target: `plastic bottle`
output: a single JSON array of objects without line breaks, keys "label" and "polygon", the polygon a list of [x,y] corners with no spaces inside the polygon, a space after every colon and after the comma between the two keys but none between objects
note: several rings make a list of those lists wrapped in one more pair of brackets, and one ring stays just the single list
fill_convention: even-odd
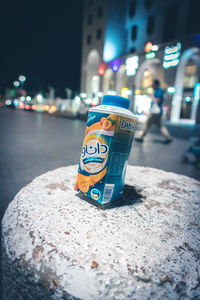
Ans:
[{"label": "plastic bottle", "polygon": [[130,100],[119,96],[104,95],[102,102],[102,105],[97,106],[89,110],[88,120],[83,143],[75,189],[88,197],[101,203],[102,204],[108,203],[116,199],[123,191],[124,182],[128,160],[131,148],[137,121],[137,119],[129,109],[130,105]]}]

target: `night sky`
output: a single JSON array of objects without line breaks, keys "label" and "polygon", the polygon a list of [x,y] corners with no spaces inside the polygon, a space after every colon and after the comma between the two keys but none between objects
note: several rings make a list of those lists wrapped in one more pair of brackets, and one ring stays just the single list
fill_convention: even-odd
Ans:
[{"label": "night sky", "polygon": [[26,75],[27,79],[25,86],[26,90],[44,91],[51,85],[60,91],[67,87],[78,92],[80,88],[81,45],[82,41],[82,0],[59,0],[53,1],[39,0],[20,0],[18,1],[4,0],[0,2],[0,69],[0,93],[2,93],[6,87],[12,87],[13,80],[17,80],[20,74]]}]

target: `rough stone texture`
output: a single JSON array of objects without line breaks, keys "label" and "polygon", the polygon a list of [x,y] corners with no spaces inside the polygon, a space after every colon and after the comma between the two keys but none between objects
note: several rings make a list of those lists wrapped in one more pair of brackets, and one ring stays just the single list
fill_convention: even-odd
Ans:
[{"label": "rough stone texture", "polygon": [[70,166],[51,171],[35,179],[18,193],[15,198],[10,204],[4,216],[2,224],[4,287],[4,300],[89,299],[200,299],[200,212],[199,208],[200,200],[200,183],[187,177],[150,168],[128,166],[126,181],[126,192],[122,199],[110,208],[103,210],[78,197],[73,188],[77,170],[77,166]]}]

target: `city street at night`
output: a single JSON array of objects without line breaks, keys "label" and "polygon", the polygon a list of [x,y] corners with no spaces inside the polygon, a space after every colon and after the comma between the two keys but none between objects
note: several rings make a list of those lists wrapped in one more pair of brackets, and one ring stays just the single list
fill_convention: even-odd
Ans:
[{"label": "city street at night", "polygon": [[1,15],[0,22],[1,42],[0,99],[0,218],[1,222],[0,273],[0,300],[43,300],[80,299],[84,300],[155,299],[200,299],[200,148],[200,0],[87,0],[65,1],[7,1],[0,3]]},{"label": "city street at night", "polygon": [[[43,113],[38,113],[16,110],[0,109],[0,125],[1,129],[0,136],[0,164],[1,180],[0,184],[1,206],[1,218],[10,201],[12,201],[17,192],[36,177],[48,171],[64,166],[78,164],[86,122],[77,119],[63,118],[53,116]],[[129,164],[163,169],[167,171],[174,172],[195,178],[200,179],[199,169],[191,164],[180,164],[180,158],[183,152],[190,145],[187,139],[174,138],[173,143],[166,145],[161,143],[163,137],[155,133],[149,133],[146,138],[143,144],[134,142],[129,160]],[[172,136],[174,131],[171,131]]]}]

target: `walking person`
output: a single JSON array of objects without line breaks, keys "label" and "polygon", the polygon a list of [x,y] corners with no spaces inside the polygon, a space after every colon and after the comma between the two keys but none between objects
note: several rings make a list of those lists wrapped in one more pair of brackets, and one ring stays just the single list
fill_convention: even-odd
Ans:
[{"label": "walking person", "polygon": [[140,137],[134,139],[139,142],[143,142],[143,140],[147,132],[152,125],[156,125],[157,127],[165,138],[165,139],[164,143],[168,143],[172,142],[172,138],[166,127],[162,124],[162,107],[164,100],[164,92],[162,88],[160,88],[160,81],[157,79],[155,79],[152,86],[154,90],[154,93],[151,97],[153,101],[153,103],[151,109],[150,114],[145,124],[144,128]]}]

